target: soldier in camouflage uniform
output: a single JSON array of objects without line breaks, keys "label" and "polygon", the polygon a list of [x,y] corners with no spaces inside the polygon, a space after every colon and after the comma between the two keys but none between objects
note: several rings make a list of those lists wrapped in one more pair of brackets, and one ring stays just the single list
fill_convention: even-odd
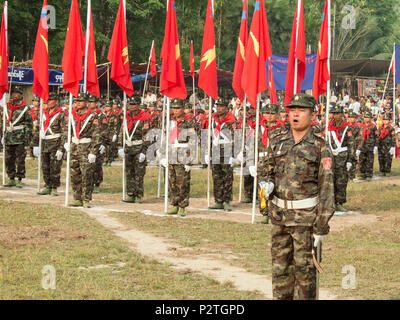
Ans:
[{"label": "soldier in camouflage uniform", "polygon": [[386,176],[390,176],[392,161],[393,157],[395,154],[396,139],[395,138],[395,129],[391,125],[391,117],[389,114],[385,114],[383,118],[383,125],[379,127],[377,132],[378,140],[378,152],[379,166],[381,175]]},{"label": "soldier in camouflage uniform", "polygon": [[118,154],[118,133],[120,132],[122,124],[123,119],[123,115],[122,111],[119,107],[119,103],[121,102],[117,99],[113,99],[112,111],[109,122],[110,127],[110,131],[114,132],[114,134],[111,139],[110,147],[109,152],[107,155],[106,161],[109,166],[111,166],[111,163],[117,158]]},{"label": "soldier in camouflage uniform", "polygon": [[150,118],[150,127],[153,129],[161,129],[162,127],[162,114],[157,111],[156,110],[156,102],[151,102],[149,105],[148,110]]},{"label": "soldier in camouflage uniform", "polygon": [[[354,139],[354,150],[360,150],[361,148],[362,141],[361,128],[356,122],[357,116],[353,111],[350,111],[348,115],[349,130],[350,130]],[[359,165],[358,160],[356,156],[354,156],[351,169],[350,168],[349,175],[349,179],[352,180],[355,178]]]},{"label": "soldier in camouflage uniform", "polygon": [[[47,109],[43,110],[42,124],[37,132],[37,136],[41,135],[42,142],[41,159],[43,175],[45,186],[38,194],[41,195],[50,195],[58,196],[57,189],[60,186],[60,180],[62,161],[64,150],[64,145],[67,139],[67,134],[64,116],[64,113],[59,105],[59,99],[58,95],[54,93],[50,93],[47,103]],[[39,144],[39,137],[36,138]]]},{"label": "soldier in camouflage uniform", "polygon": [[33,122],[32,139],[28,150],[30,157],[34,157],[33,151],[33,147],[38,145],[38,134],[40,123],[39,125],[40,117],[40,98],[36,96],[32,99],[32,106],[30,106],[30,110],[29,111],[32,117]]},{"label": "soldier in camouflage uniform", "polygon": [[322,137],[314,132],[311,128],[311,113],[317,102],[312,96],[300,93],[293,96],[289,107],[289,113],[290,125],[289,129],[284,127],[270,141],[268,149],[268,156],[260,159],[258,166],[258,179],[266,197],[270,196],[272,205],[269,211],[270,219],[272,224],[271,235],[272,276],[273,294],[273,299],[316,299],[316,269],[313,263],[313,247],[318,247],[322,242],[323,237],[330,231],[328,223],[334,212],[334,194],[332,165],[333,161],[332,154]]},{"label": "soldier in camouflage uniform", "polygon": [[[185,209],[189,204],[190,190],[191,166],[195,159],[197,138],[196,135],[194,119],[188,115],[185,115],[183,107],[183,101],[179,99],[174,99],[171,104],[172,113],[170,125],[169,148],[168,179],[169,184],[170,200],[173,208],[167,211],[168,214],[178,214],[185,217]],[[166,168],[166,158],[162,158],[160,163]]]},{"label": "soldier in camouflage uniform", "polygon": [[71,146],[65,145],[66,150],[71,152],[71,178],[74,200],[71,206],[82,206],[86,208],[90,207],[90,201],[92,200],[93,184],[93,172],[97,154],[100,146],[101,138],[98,121],[94,112],[88,107],[88,96],[84,93],[79,93],[77,100],[77,108],[72,111],[71,119],[72,125],[72,142]]},{"label": "soldier in camouflage uniform", "polygon": [[372,115],[370,111],[366,111],[364,115],[364,123],[360,123],[361,131],[361,135],[363,138],[361,148],[356,151],[356,156],[358,156],[359,160],[361,179],[365,179],[369,180],[373,177],[373,173],[374,155],[378,152],[377,143],[377,128],[372,122]]},{"label": "soldier in camouflage uniform", "polygon": [[349,172],[355,160],[354,139],[348,123],[343,120],[343,109],[341,105],[337,105],[329,111],[333,114],[333,121],[330,122],[328,128],[327,143],[333,155],[334,188],[335,196],[335,210],[338,211],[345,212],[346,210],[342,205],[347,202],[346,194]]},{"label": "soldier in camouflage uniform", "polygon": [[111,166],[111,162],[112,162],[111,158],[112,148],[111,142],[113,138],[115,129],[115,125],[113,119],[113,114],[111,104],[110,102],[106,102],[104,106],[104,112],[107,123],[107,132],[108,130],[107,137],[109,142],[106,146],[105,154],[104,159],[104,165],[107,166]]},{"label": "soldier in camouflage uniform", "polygon": [[[10,187],[15,186],[22,189],[22,180],[25,176],[26,170],[25,165],[26,151],[26,147],[29,146],[32,138],[33,123],[32,118],[29,112],[29,108],[23,99],[23,91],[21,87],[15,86],[11,90],[12,97],[11,101],[9,101],[5,110],[6,124],[4,134],[2,137],[2,143],[5,148],[5,160],[6,170],[9,180],[5,186],[6,187]],[[1,121],[1,131],[3,134],[3,121]],[[17,178],[17,183],[15,180]]]},{"label": "soldier in camouflage uniform", "polygon": [[[211,148],[212,152],[212,160],[211,158],[212,168],[213,186],[214,192],[215,204],[208,209],[223,209],[226,211],[232,211],[230,204],[233,197],[232,190],[234,178],[233,171],[234,162],[235,160],[233,156],[234,146],[234,131],[236,128],[236,119],[233,114],[228,112],[228,99],[220,98],[215,103],[218,111],[212,115],[212,124],[211,128],[212,138],[212,144]],[[206,164],[211,160],[206,154]]]},{"label": "soldier in camouflage uniform", "polygon": [[[128,198],[124,201],[130,203],[142,203],[142,198],[144,194],[144,178],[146,170],[146,155],[149,143],[145,138],[147,133],[150,128],[150,123],[148,114],[139,108],[141,100],[140,96],[135,96],[128,100],[128,109],[126,115],[126,129],[122,125],[119,133],[115,132],[119,137],[118,144],[118,153],[121,158],[125,157],[126,182]],[[124,136],[125,134],[125,149],[123,142]]]}]

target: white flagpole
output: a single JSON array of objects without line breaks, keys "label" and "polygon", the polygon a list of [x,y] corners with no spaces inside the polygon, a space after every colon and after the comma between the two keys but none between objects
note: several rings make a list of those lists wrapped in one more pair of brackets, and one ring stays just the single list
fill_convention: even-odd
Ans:
[{"label": "white flagpole", "polygon": [[151,58],[151,54],[153,49],[154,44],[154,40],[153,39],[148,61],[146,74],[145,76],[145,80],[143,92],[142,98],[143,104],[144,102],[144,98],[147,82],[149,70]]},{"label": "white flagpole", "polygon": [[66,177],[65,198],[65,205],[67,208],[68,204],[69,193],[70,175],[70,167],[71,145],[71,134],[72,114],[72,93],[70,93],[69,98],[69,102],[68,123],[68,139],[67,137],[69,149],[67,153],[67,158]]},{"label": "white flagpole", "polygon": [[[7,99],[7,94],[6,92],[3,96],[3,134],[2,136],[4,141],[3,148],[2,170],[2,184],[4,187],[5,183],[5,177],[6,173],[5,162],[5,147],[6,149],[5,143],[5,139],[6,119],[7,103],[8,97]],[[7,5],[8,1],[5,1],[4,9],[5,25],[6,47],[7,45],[6,52],[8,52],[8,14]],[[12,82],[12,78],[11,76],[11,80]]]},{"label": "white flagpole", "polygon": [[[330,75],[330,68],[331,48],[331,13],[330,0],[328,0],[328,56],[327,63],[329,75]],[[330,97],[331,96],[330,89],[330,81],[331,80],[327,81],[327,88],[326,109],[326,117],[325,122],[326,120],[325,131],[325,136],[327,142],[328,136],[329,117],[329,113]]]},{"label": "white flagpole", "polygon": [[[260,107],[260,98],[261,94],[259,93],[257,96],[256,118],[255,138],[255,142],[254,153],[255,151],[254,157],[254,161],[255,161],[254,165],[257,172],[258,162],[258,145],[259,125],[260,115],[259,111]],[[255,178],[254,176],[253,191],[252,213],[252,224],[254,224],[255,220],[256,201],[257,195],[257,175]]]},{"label": "white flagpole", "polygon": [[385,96],[387,86],[389,79],[392,66],[392,65],[394,61],[394,54],[396,53],[393,53],[391,62],[389,68],[388,73],[385,84],[384,89],[383,95],[381,100],[382,102],[382,104]]},{"label": "white flagpole", "polygon": [[[160,149],[162,149],[164,138],[165,122],[166,116],[166,112],[165,108],[166,104],[166,96],[164,96],[163,101],[162,121],[161,136],[160,145]],[[160,162],[159,161],[158,168],[158,180],[157,197],[160,198],[161,194],[161,182],[162,170],[162,166]]]},{"label": "white flagpole", "polygon": [[86,93],[87,89],[87,83],[88,55],[88,50],[90,35],[90,25],[91,15],[90,17],[91,9],[91,0],[88,0],[87,13],[87,19],[86,38],[85,56],[84,79],[84,88],[83,92]]},{"label": "white flagpole", "polygon": [[[123,94],[123,128],[122,132],[123,136],[123,150],[125,150],[126,139],[126,135],[125,134],[127,126],[126,122],[127,102],[127,97],[125,91]],[[122,198],[124,202],[126,199],[126,156],[122,158],[123,162],[123,166],[122,183],[123,190],[122,191],[123,193]]]},{"label": "white flagpole", "polygon": [[40,113],[39,120],[39,146],[38,165],[38,180],[37,184],[38,192],[40,191],[41,175],[41,164],[42,156],[41,158],[42,152],[41,153],[42,145],[42,140],[41,133],[43,126],[43,99],[40,99],[40,108],[39,115]]},{"label": "white flagpole", "polygon": [[[245,140],[246,124],[246,120],[247,102],[247,98],[246,94],[244,100],[243,105],[244,111],[243,115],[242,134],[242,142],[241,151],[243,155],[245,144]],[[239,191],[239,202],[241,202],[242,198],[242,187],[243,175],[244,157],[243,160],[241,162],[240,174]]]},{"label": "white flagpole", "polygon": [[165,169],[165,180],[164,178],[165,183],[164,202],[164,213],[167,214],[168,204],[168,192],[169,172],[169,143],[170,131],[169,133],[170,127],[170,99],[171,98],[167,97],[167,104],[166,125],[166,139],[165,143],[166,147],[166,161],[167,165]]},{"label": "white flagpole", "polygon": [[[299,24],[300,8],[301,8],[300,4],[302,0],[298,0],[297,7],[297,11],[296,30],[296,38],[295,51],[295,55],[296,53],[298,38],[299,28]],[[298,93],[297,92],[297,84],[298,66],[298,60],[296,57],[295,62],[295,66],[294,85],[294,94]]]},{"label": "white flagpole", "polygon": [[210,172],[212,159],[211,152],[211,126],[212,106],[212,99],[213,98],[209,97],[209,110],[208,129],[208,145],[207,143],[208,155],[209,161],[207,169],[207,199],[208,207],[210,207]]}]

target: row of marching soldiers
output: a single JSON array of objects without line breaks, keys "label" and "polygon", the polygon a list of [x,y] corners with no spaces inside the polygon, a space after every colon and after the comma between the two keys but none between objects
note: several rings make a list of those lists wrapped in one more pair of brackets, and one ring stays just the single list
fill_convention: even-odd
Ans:
[{"label": "row of marching soldiers", "polygon": [[[109,164],[118,156],[125,159],[126,184],[128,197],[125,202],[141,203],[144,193],[143,185],[147,162],[152,159],[147,155],[151,142],[145,138],[150,129],[162,129],[162,114],[155,111],[156,105],[151,105],[148,112],[141,103],[141,97],[135,96],[127,100],[126,127],[123,127],[123,113],[118,107],[119,102],[106,103],[103,110],[99,110],[97,98],[81,93],[74,103],[72,114],[72,145],[67,144],[68,120],[68,111],[60,105],[59,97],[52,92],[43,111],[42,124],[37,125],[39,114],[32,111],[24,102],[21,87],[15,86],[12,90],[12,97],[5,110],[5,128],[2,123],[2,143],[5,148],[5,161],[8,180],[6,187],[22,187],[22,180],[25,176],[25,166],[26,148],[32,147],[34,156],[39,155],[39,134],[41,138],[41,154],[43,175],[45,186],[38,194],[45,195],[57,195],[57,189],[60,185],[61,164],[67,152],[71,151],[71,178],[74,200],[70,205],[88,207],[94,193],[98,193],[103,177],[102,166]],[[319,119],[314,111],[312,129],[324,138],[328,129],[327,142],[333,154],[335,201],[337,211],[345,211],[343,205],[346,201],[347,180],[354,179],[357,167],[363,179],[372,179],[374,156],[379,151],[379,163],[381,175],[389,175],[395,146],[395,130],[391,127],[390,114],[384,116],[382,126],[377,127],[372,121],[372,114],[366,110],[359,116],[350,112],[345,119],[342,107],[332,104],[330,110],[329,127],[325,127],[326,119]],[[221,98],[215,102],[216,112],[212,114],[211,129],[212,143],[210,156],[206,151],[202,160],[207,164],[211,164],[215,204],[209,208],[231,211],[232,191],[234,175],[233,168],[236,163],[246,163],[244,170],[244,203],[252,202],[254,178],[258,175],[248,145],[234,155],[234,131],[242,128],[245,123],[245,141],[253,139],[256,125],[256,111],[249,104],[246,109],[246,119],[243,119],[243,107],[239,120],[230,112],[229,100]],[[156,149],[157,158],[165,168],[168,164],[170,201],[173,207],[167,213],[185,215],[185,208],[189,205],[190,183],[190,174],[192,166],[197,160],[190,151],[194,140],[190,139],[190,132],[199,135],[201,130],[208,130],[208,112],[197,118],[192,112],[184,113],[184,101],[176,99],[171,102],[171,114],[169,148],[170,153],[184,155],[174,161],[166,161],[166,150],[162,146]],[[285,109],[271,103],[261,107],[259,146],[259,161],[267,156],[268,139],[290,128]],[[265,210],[260,211],[265,215],[262,222],[269,223]],[[185,130],[189,132],[182,140],[180,133]]]}]

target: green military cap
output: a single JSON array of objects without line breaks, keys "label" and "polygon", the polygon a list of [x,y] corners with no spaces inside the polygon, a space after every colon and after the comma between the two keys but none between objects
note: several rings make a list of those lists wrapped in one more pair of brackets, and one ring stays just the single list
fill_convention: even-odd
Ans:
[{"label": "green military cap", "polygon": [[90,102],[97,102],[99,100],[97,96],[91,95],[89,95],[88,100]]},{"label": "green military cap", "polygon": [[32,101],[40,101],[40,98],[38,96],[34,95],[34,98],[33,96]]},{"label": "green military cap", "polygon": [[373,118],[372,113],[369,111],[365,111],[364,116],[364,118]]},{"label": "green military cap", "polygon": [[268,104],[270,105],[266,105],[262,106],[261,111],[264,114],[274,114],[278,113],[278,106],[274,104]]},{"label": "green military cap", "polygon": [[11,93],[16,92],[22,94],[23,94],[23,88],[20,86],[13,86],[11,90]]},{"label": "green military cap", "polygon": [[[134,95],[136,96],[132,96],[129,100],[128,98],[127,104],[134,105],[140,105],[141,103],[141,97],[138,95]],[[113,104],[117,104],[114,101],[115,101],[114,99],[113,103]]]},{"label": "green military cap", "polygon": [[183,101],[179,99],[173,99],[171,103],[171,108],[183,108]]},{"label": "green military cap", "polygon": [[149,107],[157,107],[157,103],[155,101],[151,101],[153,102],[150,102]]},{"label": "green military cap", "polygon": [[281,105],[279,108],[279,113],[287,113],[287,110],[284,105]]},{"label": "green military cap", "polygon": [[355,112],[351,111],[349,111],[348,116],[350,118],[356,118],[357,116],[357,114]]},{"label": "green military cap", "polygon": [[216,100],[215,105],[229,106],[227,105],[229,105],[229,101],[225,98],[218,98],[220,99]]},{"label": "green military cap", "polygon": [[339,105],[331,105],[329,109],[330,109],[329,112],[334,113],[343,113],[343,107]]},{"label": "green military cap", "polygon": [[113,99],[112,102],[113,105],[118,105],[120,102],[120,100],[118,99]]},{"label": "green military cap", "polygon": [[144,109],[147,110],[147,105],[145,104],[140,104],[140,109]]},{"label": "green military cap", "polygon": [[290,103],[287,107],[288,108],[298,107],[303,108],[310,108],[314,110],[316,105],[317,105],[317,102],[313,96],[303,93],[298,93],[293,96]]},{"label": "green military cap", "polygon": [[58,94],[53,92],[49,94],[48,100],[60,100]]},{"label": "green military cap", "polygon": [[383,119],[384,120],[392,120],[392,118],[389,113],[385,113]]},{"label": "green military cap", "polygon": [[193,105],[187,102],[187,104],[186,102],[184,108],[187,109],[192,109],[193,107]]},{"label": "green military cap", "polygon": [[110,101],[106,101],[103,105],[105,107],[111,107],[111,105],[112,105]]},{"label": "green military cap", "polygon": [[86,93],[81,92],[80,94],[79,92],[77,99],[76,97],[76,101],[88,101],[88,95]]}]

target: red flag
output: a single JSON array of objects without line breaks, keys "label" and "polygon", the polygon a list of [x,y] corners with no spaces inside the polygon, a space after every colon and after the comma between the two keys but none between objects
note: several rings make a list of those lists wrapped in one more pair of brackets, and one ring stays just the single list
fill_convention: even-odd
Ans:
[{"label": "red flag", "polygon": [[108,59],[112,64],[111,73],[110,78],[115,81],[118,85],[129,97],[133,95],[134,91],[131,78],[129,66],[129,60],[127,38],[125,17],[124,10],[123,0],[120,0],[119,8],[116,19],[112,37],[108,54]]},{"label": "red flag", "polygon": [[91,94],[100,98],[100,92],[98,80],[98,75],[97,71],[96,58],[95,41],[94,36],[93,19],[91,7],[90,8],[90,20],[89,33],[88,52],[87,63],[86,90]]},{"label": "red flag", "polygon": [[285,98],[285,106],[289,105],[295,90],[294,86],[295,80],[295,64],[297,59],[297,78],[296,93],[301,92],[301,82],[304,80],[306,68],[305,51],[305,44],[304,19],[303,0],[298,0],[297,8],[293,24],[288,64],[286,81]]},{"label": "red flag", "polygon": [[[250,34],[246,49],[245,57],[246,57],[243,69],[242,83],[241,83],[248,100],[252,106],[256,106],[257,102],[257,95],[268,88],[266,70],[266,62],[272,55],[268,25],[265,9],[264,0],[257,0],[255,4],[255,9],[250,30]],[[271,88],[273,81],[273,77],[271,77]]]},{"label": "red flag", "polygon": [[202,52],[200,66],[198,85],[207,95],[211,96],[214,100],[218,99],[217,69],[216,62],[215,36],[214,29],[214,8],[212,0],[208,0],[208,4],[203,37]]},{"label": "red flag", "polygon": [[232,86],[236,94],[241,101],[243,101],[245,94],[241,84],[243,69],[245,61],[245,52],[247,43],[248,27],[248,11],[247,0],[243,0],[243,5],[241,23],[236,55],[235,65],[234,70]]},{"label": "red flag", "polygon": [[2,21],[1,27],[0,44],[0,100],[4,94],[8,92],[8,70],[9,62],[8,45],[8,41],[6,33],[7,10],[6,2],[4,6]]},{"label": "red flag", "polygon": [[318,46],[318,51],[316,64],[315,69],[313,87],[313,95],[317,101],[319,96],[327,92],[327,83],[330,79],[328,64],[329,54],[329,21],[330,17],[329,13],[329,0],[327,0],[325,6],[321,28],[320,34],[320,38]]},{"label": "red flag", "polygon": [[153,78],[157,73],[156,56],[155,51],[154,40],[153,40],[151,52],[150,61],[150,73]]},{"label": "red flag", "polygon": [[190,73],[192,78],[194,78],[195,72],[195,67],[194,63],[195,63],[194,57],[193,42],[194,41],[191,41],[190,58]]},{"label": "red flag", "polygon": [[48,81],[49,83],[48,64],[48,43],[47,20],[47,0],[44,0],[40,18],[36,40],[35,48],[33,57],[32,68],[34,72],[34,76],[32,92],[45,101],[49,100],[48,99],[49,93],[49,88]]},{"label": "red flag", "polygon": [[79,92],[79,81],[83,78],[82,65],[84,53],[84,41],[80,17],[77,0],[72,0],[72,2],[69,19],[63,56],[62,63],[62,69],[64,73],[63,88],[71,93],[76,97]]},{"label": "red flag", "polygon": [[170,98],[175,98],[184,99],[187,97],[187,93],[183,75],[182,65],[179,44],[178,32],[176,19],[175,0],[169,0],[166,20],[164,40],[161,52],[162,66],[160,90],[160,93]]}]

